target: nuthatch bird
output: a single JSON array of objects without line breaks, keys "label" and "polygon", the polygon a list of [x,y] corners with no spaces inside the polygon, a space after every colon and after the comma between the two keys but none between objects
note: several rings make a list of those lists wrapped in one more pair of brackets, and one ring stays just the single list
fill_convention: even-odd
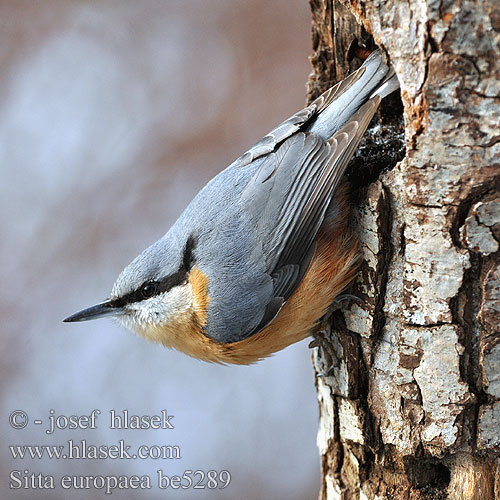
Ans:
[{"label": "nuthatch bird", "polygon": [[335,299],[348,285],[357,268],[357,249],[348,227],[349,206],[341,178],[382,99],[400,86],[382,51],[378,50],[370,55],[359,69],[324,93],[311,104],[282,123],[214,178],[201,190],[166,234],[139,255],[119,275],[108,300],[74,314],[63,321],[70,322],[113,316],[122,324],[146,338],[203,360],[222,363],[247,364],[252,363],[307,337]]}]

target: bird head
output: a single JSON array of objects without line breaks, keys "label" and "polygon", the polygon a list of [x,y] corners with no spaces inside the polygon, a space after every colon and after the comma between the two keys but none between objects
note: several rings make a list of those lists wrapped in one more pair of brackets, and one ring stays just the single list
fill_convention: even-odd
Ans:
[{"label": "bird head", "polygon": [[124,326],[151,340],[168,343],[167,339],[163,338],[168,330],[186,327],[196,318],[194,307],[195,301],[193,285],[193,260],[194,240],[190,237],[184,245],[176,245],[167,235],[146,249],[121,272],[113,287],[109,299],[78,312],[66,318],[65,322],[85,321],[110,316],[114,317]]}]

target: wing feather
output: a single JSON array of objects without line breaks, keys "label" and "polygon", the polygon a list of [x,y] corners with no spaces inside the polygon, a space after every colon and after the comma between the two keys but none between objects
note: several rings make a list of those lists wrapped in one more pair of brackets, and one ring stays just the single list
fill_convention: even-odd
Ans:
[{"label": "wing feather", "polygon": [[300,132],[285,140],[275,153],[269,154],[243,191],[241,200],[245,207],[255,218],[256,237],[260,240],[268,274],[272,277],[274,292],[261,322],[250,334],[257,332],[273,319],[301,281],[311,261],[314,251],[314,242],[336,188],[357,146],[380,102],[380,97],[375,96],[358,109],[350,121],[326,142],[316,135]]},{"label": "wing feather", "polygon": [[361,67],[349,75],[343,80],[326,91],[322,94],[308,106],[291,116],[276,127],[231,164],[230,167],[242,167],[247,165],[256,159],[274,151],[278,145],[297,132],[306,124],[325,109],[336,99],[349,89],[352,85],[360,79],[366,70],[364,66]]}]

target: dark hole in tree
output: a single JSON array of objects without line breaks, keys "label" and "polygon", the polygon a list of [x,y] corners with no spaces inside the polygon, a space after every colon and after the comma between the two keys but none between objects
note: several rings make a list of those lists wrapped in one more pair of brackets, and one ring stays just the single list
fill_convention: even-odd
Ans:
[{"label": "dark hole in tree", "polygon": [[437,460],[409,457],[405,458],[405,467],[406,473],[413,487],[420,490],[427,489],[443,489],[447,487],[450,481],[450,470],[443,464]]}]

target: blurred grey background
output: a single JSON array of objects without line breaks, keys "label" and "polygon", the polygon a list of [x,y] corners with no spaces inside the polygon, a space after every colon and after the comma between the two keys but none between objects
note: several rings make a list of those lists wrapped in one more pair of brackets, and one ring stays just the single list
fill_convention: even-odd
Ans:
[{"label": "blurred grey background", "polygon": [[[152,490],[114,491],[112,498],[315,499],[319,488],[319,461],[315,444],[317,412],[313,373],[307,343],[298,344],[253,367],[215,367],[144,341],[107,320],[77,324],[62,324],[61,318],[106,297],[118,273],[137,253],[164,234],[195,193],[211,178],[279,122],[304,105],[310,43],[310,13],[306,0],[167,0],[163,1],[103,0],[1,0],[0,5],[0,133],[2,272],[1,460],[0,499],[41,499],[106,498],[102,491],[9,489],[9,471],[17,470],[56,475],[151,475]],[[182,460],[12,460],[7,445],[63,444],[69,439],[96,444],[169,444],[181,446]],[[228,469],[233,477],[230,486],[223,490],[157,490],[155,480],[158,468],[166,474],[181,474],[186,469]],[[107,414],[111,408],[137,414],[154,414],[163,409],[174,415],[175,430],[109,430]],[[63,415],[87,414],[95,408],[102,410],[97,430],[43,432],[50,409]],[[11,429],[7,417],[15,409],[25,410],[32,421],[24,430]],[[43,419],[43,427],[32,424],[34,419]]]}]

